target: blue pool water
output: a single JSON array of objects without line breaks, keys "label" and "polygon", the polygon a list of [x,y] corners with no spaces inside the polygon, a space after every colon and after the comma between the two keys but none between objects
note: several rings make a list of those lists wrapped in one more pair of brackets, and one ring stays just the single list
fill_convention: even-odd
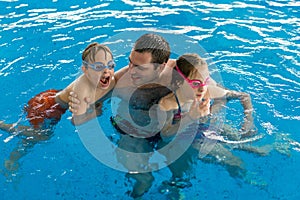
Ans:
[{"label": "blue pool water", "polygon": [[[50,88],[64,88],[80,74],[81,53],[88,43],[96,41],[100,43],[123,33],[133,35],[138,31],[154,32],[173,35],[184,35],[204,48],[215,65],[226,87],[250,93],[255,111],[255,124],[258,130],[264,137],[258,144],[270,144],[277,141],[277,145],[288,146],[288,156],[273,150],[269,156],[261,157],[244,152],[234,151],[234,153],[243,159],[251,175],[248,182],[232,178],[222,166],[199,162],[195,170],[195,177],[192,181],[193,187],[182,190],[186,199],[273,199],[288,200],[300,198],[300,175],[298,171],[300,164],[299,124],[300,120],[300,5],[299,1],[280,0],[276,1],[260,1],[256,0],[240,1],[167,1],[158,0],[154,1],[66,1],[56,0],[50,1],[0,0],[0,82],[2,94],[0,107],[1,119],[9,123],[17,122],[26,123],[22,114],[23,107],[33,95]],[[45,199],[130,199],[126,194],[131,186],[127,184],[123,173],[103,165],[86,150],[69,119],[71,115],[68,111],[56,127],[53,137],[48,141],[37,144],[21,161],[19,171],[10,180],[0,173],[0,199],[32,200]],[[19,141],[18,137],[10,138],[8,133],[0,131],[0,169],[4,170],[3,162]],[[159,193],[158,188],[162,181],[170,177],[170,173],[166,168],[154,173],[156,179],[151,189],[143,198],[148,199],[168,199],[165,195]],[[242,117],[240,105],[236,102],[231,102],[227,115],[228,121],[234,124]],[[126,46],[121,52],[115,51],[118,69],[127,64],[127,57],[132,47]],[[111,115],[109,105],[101,118],[106,119]],[[178,40],[173,50],[185,49]],[[287,138],[276,140],[279,136]],[[125,41],[119,41],[121,46]]]}]

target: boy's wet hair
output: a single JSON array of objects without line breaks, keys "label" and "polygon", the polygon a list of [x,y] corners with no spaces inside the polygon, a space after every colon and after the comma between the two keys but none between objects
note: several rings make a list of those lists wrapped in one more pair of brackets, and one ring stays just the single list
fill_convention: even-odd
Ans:
[{"label": "boy's wet hair", "polygon": [[100,51],[104,51],[105,55],[105,59],[107,57],[107,53],[109,53],[113,59],[113,56],[111,50],[106,45],[100,44],[96,42],[93,43],[89,44],[85,49],[82,54],[82,60],[87,61],[85,62],[93,63],[95,62],[95,58],[96,54]]},{"label": "boy's wet hair", "polygon": [[151,62],[155,64],[162,64],[167,62],[170,56],[170,48],[169,43],[161,36],[156,34],[148,33],[150,34],[145,34],[140,37],[135,43],[133,50],[137,52],[142,53],[146,52],[151,53],[152,57],[152,61]]}]

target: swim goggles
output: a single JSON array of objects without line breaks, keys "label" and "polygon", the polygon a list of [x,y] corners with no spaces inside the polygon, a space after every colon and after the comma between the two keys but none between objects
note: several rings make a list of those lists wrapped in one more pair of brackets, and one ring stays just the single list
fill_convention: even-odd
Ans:
[{"label": "swim goggles", "polygon": [[92,64],[87,62],[83,60],[82,62],[84,66],[89,67],[96,71],[101,71],[105,69],[106,68],[110,69],[108,70],[114,69],[115,65],[116,65],[114,61],[112,60],[108,61],[107,67],[104,63],[100,62],[96,62]]},{"label": "swim goggles", "polygon": [[203,87],[207,85],[209,80],[209,77],[206,78],[204,82],[201,81],[197,79],[192,79],[192,80],[185,77],[183,73],[182,73],[178,67],[177,65],[176,68],[176,69],[180,75],[184,78],[185,82],[186,80],[190,86],[195,89],[196,88]]}]

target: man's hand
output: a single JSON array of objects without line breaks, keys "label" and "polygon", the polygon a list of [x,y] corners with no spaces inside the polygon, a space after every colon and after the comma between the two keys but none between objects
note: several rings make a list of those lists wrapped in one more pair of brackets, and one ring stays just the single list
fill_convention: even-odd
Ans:
[{"label": "man's hand", "polygon": [[[80,104],[80,100],[78,99],[78,95],[73,91],[72,90],[69,94],[68,98],[69,100],[69,109],[72,113],[76,113],[78,111]],[[89,105],[91,104],[91,100],[90,98],[86,98],[84,99],[87,104]]]},{"label": "man's hand", "polygon": [[172,69],[175,68],[176,64],[176,60],[172,59],[169,59],[167,63],[166,62],[166,67],[168,67]]}]

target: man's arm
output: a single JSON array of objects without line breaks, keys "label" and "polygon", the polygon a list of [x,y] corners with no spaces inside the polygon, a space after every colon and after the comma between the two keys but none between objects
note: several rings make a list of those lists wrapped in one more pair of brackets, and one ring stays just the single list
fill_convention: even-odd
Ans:
[{"label": "man's arm", "polygon": [[171,85],[169,84],[171,83],[173,70],[176,65],[176,60],[172,59],[169,59],[169,60],[166,64],[163,70],[160,74],[159,76],[160,84],[167,86]]}]

